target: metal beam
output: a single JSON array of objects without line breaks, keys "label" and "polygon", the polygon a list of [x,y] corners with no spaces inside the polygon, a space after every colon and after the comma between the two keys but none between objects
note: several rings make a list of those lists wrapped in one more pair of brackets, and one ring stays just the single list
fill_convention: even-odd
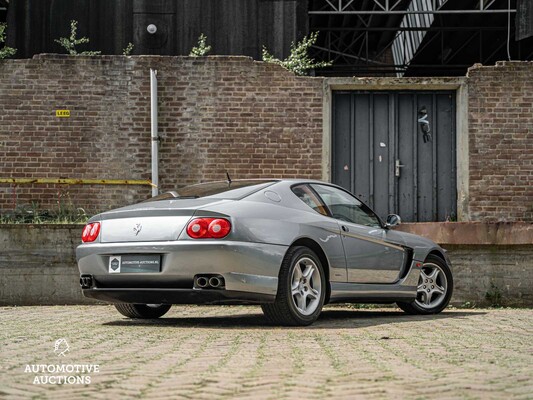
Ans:
[{"label": "metal beam", "polygon": [[399,15],[414,14],[412,15],[421,14],[499,14],[516,13],[516,9],[494,9],[486,10],[488,9],[481,10],[477,9],[475,10],[471,9],[459,10],[444,10],[440,9],[438,10],[423,10],[397,11],[393,10],[387,11],[377,10],[371,11],[367,10],[355,11],[309,11],[308,15]]},{"label": "metal beam", "polygon": [[77,185],[81,184],[102,185],[148,185],[153,187],[156,186],[147,180],[134,180],[112,179],[86,179],[64,178],[0,178],[0,183],[21,184],[60,184]]},{"label": "metal beam", "polygon": [[479,0],[479,7],[464,9],[443,9],[443,6],[448,3],[448,0],[431,0],[432,10],[398,10],[397,8],[402,2],[402,0],[370,0],[373,5],[373,10],[356,10],[352,7],[348,9],[349,5],[361,4],[362,0],[357,1],[353,0],[326,0],[324,9],[320,10],[315,10],[309,11],[309,14],[319,14],[323,15],[334,14],[370,14],[374,15],[379,14],[435,14],[476,13],[500,13],[517,12],[509,7],[502,9],[491,9],[490,7],[496,3],[496,0]]},{"label": "metal beam", "polygon": [[333,54],[337,54],[343,56],[343,57],[353,59],[367,63],[379,65],[390,65],[388,64],[377,61],[365,58],[342,52],[326,48],[319,46],[313,45],[312,48],[332,53]]},{"label": "metal beam", "polygon": [[463,32],[477,31],[481,30],[486,31],[507,31],[507,26],[465,26],[461,27],[367,27],[354,27],[344,28],[314,27],[314,29],[320,32],[324,32],[333,31],[331,32],[345,31],[349,32],[362,31],[378,32],[387,31],[421,31],[434,32],[438,31]]}]

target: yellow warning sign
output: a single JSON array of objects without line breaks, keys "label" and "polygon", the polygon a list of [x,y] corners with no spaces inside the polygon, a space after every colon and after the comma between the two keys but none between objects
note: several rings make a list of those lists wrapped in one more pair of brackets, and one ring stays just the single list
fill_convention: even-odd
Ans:
[{"label": "yellow warning sign", "polygon": [[56,110],[56,117],[69,118],[70,116],[70,110]]}]

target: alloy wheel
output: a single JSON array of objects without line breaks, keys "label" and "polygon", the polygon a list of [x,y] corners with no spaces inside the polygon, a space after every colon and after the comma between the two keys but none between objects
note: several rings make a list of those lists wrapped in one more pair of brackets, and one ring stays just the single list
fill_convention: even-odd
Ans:
[{"label": "alloy wheel", "polygon": [[315,262],[310,257],[303,257],[298,259],[293,269],[291,279],[291,297],[294,305],[298,311],[303,315],[311,315],[316,310],[320,303],[322,287],[320,272]]},{"label": "alloy wheel", "polygon": [[438,306],[443,302],[446,297],[448,286],[446,275],[441,267],[434,263],[429,262],[424,264],[420,273],[419,283],[417,289],[417,297],[415,301],[418,306],[426,309],[430,309]]}]

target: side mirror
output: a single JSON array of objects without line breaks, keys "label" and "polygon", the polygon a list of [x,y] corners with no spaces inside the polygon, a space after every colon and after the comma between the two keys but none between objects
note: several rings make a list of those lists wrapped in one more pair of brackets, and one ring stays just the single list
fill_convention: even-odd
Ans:
[{"label": "side mirror", "polygon": [[401,223],[401,217],[395,214],[389,214],[386,220],[386,227],[389,228],[400,225]]}]

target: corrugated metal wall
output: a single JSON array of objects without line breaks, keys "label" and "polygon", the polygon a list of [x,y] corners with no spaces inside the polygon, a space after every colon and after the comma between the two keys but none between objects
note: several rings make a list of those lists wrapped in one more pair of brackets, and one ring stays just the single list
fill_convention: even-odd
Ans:
[{"label": "corrugated metal wall", "polygon": [[[100,51],[104,54],[121,54],[130,41],[134,44],[133,54],[176,55],[188,55],[202,32],[208,37],[208,44],[212,46],[211,55],[246,55],[260,60],[262,46],[266,46],[276,57],[285,57],[289,54],[291,42],[299,40],[308,33],[307,0],[113,0],[75,0],[75,7],[72,0],[11,0],[8,11],[8,44],[18,49],[16,58],[27,58],[39,53],[66,53],[54,40],[70,35],[70,19],[78,20],[78,37],[85,36],[90,39],[90,44],[78,46],[80,51],[87,50]],[[149,24],[157,25],[157,32],[151,34],[146,31]]]},{"label": "corrugated metal wall", "polygon": [[372,92],[359,91],[355,92],[333,92],[333,152],[332,175],[333,181],[356,194],[361,200],[368,204],[383,218],[390,213],[397,213],[406,221],[443,221],[456,218],[456,188],[455,93],[446,91],[430,92],[414,91]]},{"label": "corrugated metal wall", "polygon": [[533,2],[530,0],[517,0],[516,28],[516,40],[520,40],[528,38],[533,37]]}]

